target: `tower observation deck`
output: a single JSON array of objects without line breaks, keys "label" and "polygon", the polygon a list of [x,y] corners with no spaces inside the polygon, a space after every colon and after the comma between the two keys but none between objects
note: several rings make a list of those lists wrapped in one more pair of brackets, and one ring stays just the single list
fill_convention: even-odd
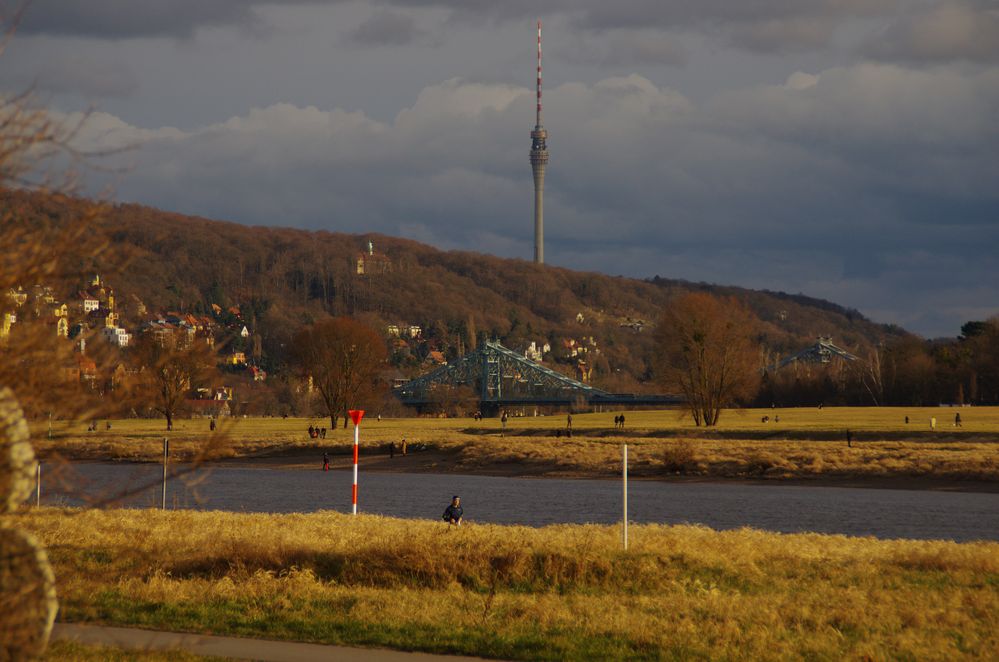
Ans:
[{"label": "tower observation deck", "polygon": [[546,168],[549,160],[549,154],[547,148],[547,131],[543,128],[542,117],[542,52],[541,39],[542,23],[538,19],[537,28],[537,70],[536,89],[537,99],[535,128],[531,131],[532,146],[530,156],[533,174],[535,195],[534,215],[535,225],[535,239],[534,262],[540,264],[544,264],[543,209],[544,181]]}]

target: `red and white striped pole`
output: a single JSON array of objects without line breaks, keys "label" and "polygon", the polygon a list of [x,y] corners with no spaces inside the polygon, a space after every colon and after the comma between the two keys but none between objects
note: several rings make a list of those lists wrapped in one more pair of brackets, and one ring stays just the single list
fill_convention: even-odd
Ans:
[{"label": "red and white striped pole", "polygon": [[355,516],[357,513],[358,477],[359,427],[359,425],[364,415],[365,410],[349,410],[349,414],[354,424],[353,466],[352,503],[352,511]]}]

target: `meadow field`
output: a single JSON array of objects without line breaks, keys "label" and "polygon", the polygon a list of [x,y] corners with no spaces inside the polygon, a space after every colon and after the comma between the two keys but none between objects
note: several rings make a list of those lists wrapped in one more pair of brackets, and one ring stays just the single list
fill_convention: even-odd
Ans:
[{"label": "meadow field", "polygon": [[17,524],[32,531],[48,546],[58,583],[62,620],[196,632],[478,655],[510,659],[913,660],[990,659],[999,649],[999,544],[990,542],[894,541],[812,534],[783,535],[747,529],[719,532],[696,526],[632,525],[629,550],[622,550],[620,527],[592,525],[533,528],[473,524],[451,529],[442,523],[329,513],[278,515],[180,511],[40,509],[19,510]]},{"label": "meadow field", "polygon": [[[614,412],[573,414],[573,437],[565,435],[566,415],[511,417],[504,430],[498,419],[440,418],[365,418],[361,427],[362,462],[373,463],[376,470],[455,472],[510,475],[604,477],[619,472],[620,445],[628,442],[633,475],[638,478],[692,477],[726,479],[867,481],[905,478],[917,486],[944,482],[984,489],[999,480],[999,407],[961,408],[826,408],[732,410],[724,412],[716,429],[697,428],[682,410],[628,411],[624,430],[613,427]],[[325,450],[337,457],[349,454],[353,429],[329,430],[325,441],[307,437],[308,425],[329,426],[329,419],[225,418],[216,433],[209,433],[206,419],[179,419],[168,434],[161,419],[113,420],[109,431],[101,420],[97,432],[86,432],[87,423],[54,422],[50,432],[46,421],[33,424],[34,444],[44,458],[160,461],[163,437],[171,439],[171,456],[179,460],[202,459],[212,461],[264,460],[289,466],[302,462],[312,466]],[[404,437],[413,451],[406,462],[385,463],[390,441],[398,446]],[[961,412],[962,427],[954,426],[954,414]],[[932,417],[938,419],[935,431],[929,427]]]}]

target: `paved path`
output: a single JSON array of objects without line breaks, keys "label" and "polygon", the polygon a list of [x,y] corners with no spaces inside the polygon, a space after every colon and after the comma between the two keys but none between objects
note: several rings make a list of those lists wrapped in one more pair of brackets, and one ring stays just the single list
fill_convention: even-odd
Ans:
[{"label": "paved path", "polygon": [[132,650],[181,650],[200,655],[272,662],[452,662],[482,660],[477,658],[405,652],[383,649],[373,649],[208,635],[190,634],[95,625],[56,623],[51,638]]}]

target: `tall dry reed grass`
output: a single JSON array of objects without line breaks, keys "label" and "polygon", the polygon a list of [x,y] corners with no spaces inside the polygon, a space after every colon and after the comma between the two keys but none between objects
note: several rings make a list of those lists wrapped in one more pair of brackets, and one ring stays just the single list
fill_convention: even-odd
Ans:
[{"label": "tall dry reed grass", "polygon": [[49,545],[61,584],[64,618],[148,626],[455,652],[524,659],[609,658],[683,659],[986,659],[999,648],[999,544],[876,540],[812,534],[781,535],[746,529],[720,533],[700,526],[632,526],[630,551],[621,551],[618,527],[592,526],[515,527],[479,525],[450,530],[437,523],[329,513],[294,515],[133,511],[75,511],[43,509],[25,514],[22,522]]}]

